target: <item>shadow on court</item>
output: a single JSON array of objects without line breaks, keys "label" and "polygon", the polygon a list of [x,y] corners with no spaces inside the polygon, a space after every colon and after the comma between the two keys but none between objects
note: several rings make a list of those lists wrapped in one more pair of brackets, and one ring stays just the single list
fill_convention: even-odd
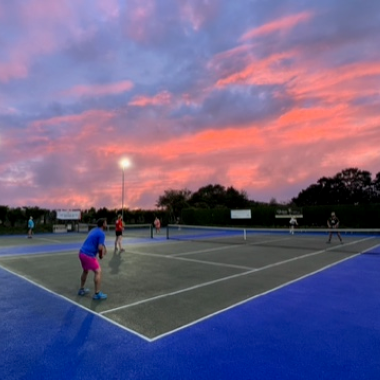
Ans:
[{"label": "shadow on court", "polygon": [[345,244],[341,245],[336,241],[327,246],[324,236],[301,237],[295,236],[271,237],[265,236],[251,244],[228,245],[205,242],[180,242],[162,239],[123,240],[125,251],[120,254],[112,251],[113,241],[109,238],[108,254],[101,262],[103,274],[102,291],[109,295],[106,301],[92,301],[93,285],[93,274],[89,274],[87,286],[91,289],[91,293],[83,297],[77,295],[81,272],[78,251],[84,235],[71,234],[62,236],[51,235],[32,239],[2,239],[0,254],[0,264],[3,268],[101,315],[149,340],[153,340],[259,295],[280,287],[316,272],[371,248],[380,243],[378,239],[351,236],[345,239]]}]

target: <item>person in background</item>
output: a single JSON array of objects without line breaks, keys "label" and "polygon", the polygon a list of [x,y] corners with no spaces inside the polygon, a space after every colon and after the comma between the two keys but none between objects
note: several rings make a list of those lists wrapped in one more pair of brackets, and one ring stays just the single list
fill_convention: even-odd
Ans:
[{"label": "person in background", "polygon": [[296,226],[298,226],[298,223],[296,218],[292,216],[289,222],[290,226],[290,234],[294,234],[295,225]]},{"label": "person in background", "polygon": [[334,232],[336,233],[341,243],[343,243],[341,236],[339,232],[340,231],[335,231],[333,230],[339,228],[339,220],[335,213],[336,212],[332,212],[330,217],[327,221],[327,225],[330,230],[329,237],[327,243],[331,243],[332,236]]},{"label": "person in background", "polygon": [[161,223],[158,217],[156,217],[154,221],[155,231],[156,229],[156,234],[159,234],[161,225]]},{"label": "person in background", "polygon": [[93,300],[103,300],[107,298],[107,294],[105,294],[100,291],[101,283],[101,268],[97,258],[97,254],[101,260],[107,252],[105,245],[105,235],[104,231],[107,227],[107,223],[106,219],[99,219],[97,222],[97,227],[92,229],[88,234],[79,252],[79,257],[83,271],[81,277],[81,285],[77,295],[83,296],[89,293],[90,289],[84,288],[89,270],[94,272],[94,278],[95,292],[93,296]]},{"label": "person in background", "polygon": [[119,214],[115,224],[115,252],[117,252],[118,247],[119,249],[119,253],[124,252],[124,250],[122,247],[122,235],[124,227],[124,225],[121,214]]},{"label": "person in background", "polygon": [[33,233],[34,225],[33,217],[31,215],[28,222],[28,238],[32,238]]}]

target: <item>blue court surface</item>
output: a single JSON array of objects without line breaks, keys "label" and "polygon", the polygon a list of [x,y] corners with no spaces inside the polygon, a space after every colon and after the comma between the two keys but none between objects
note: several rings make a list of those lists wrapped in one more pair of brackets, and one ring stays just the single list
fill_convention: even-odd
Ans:
[{"label": "blue court surface", "polygon": [[0,376],[1,380],[26,379],[129,379],[148,380],[157,379],[202,380],[219,379],[317,380],[325,379],[380,380],[380,246],[362,254],[356,255],[285,286],[256,297],[155,340],[148,341],[97,314],[19,276],[0,266],[1,301],[0,350]]}]

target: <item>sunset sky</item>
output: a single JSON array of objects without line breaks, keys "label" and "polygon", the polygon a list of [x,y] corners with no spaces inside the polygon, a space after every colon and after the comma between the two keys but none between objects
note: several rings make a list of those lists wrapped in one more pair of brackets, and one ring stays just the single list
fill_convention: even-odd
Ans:
[{"label": "sunset sky", "polygon": [[380,0],[340,0],[84,0],[0,0],[0,205],[57,208],[121,208],[122,171],[120,161],[127,157],[132,165],[125,169],[125,208],[154,209],[159,196],[169,189],[188,189],[193,192],[209,184],[218,184],[246,192],[250,200],[269,202],[272,198],[285,203],[323,176],[332,176],[344,169],[354,167],[371,172],[373,177],[380,169]]}]

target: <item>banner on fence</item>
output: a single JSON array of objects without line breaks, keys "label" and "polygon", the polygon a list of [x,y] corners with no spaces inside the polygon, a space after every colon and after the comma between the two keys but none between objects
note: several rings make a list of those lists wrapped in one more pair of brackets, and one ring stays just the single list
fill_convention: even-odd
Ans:
[{"label": "banner on fence", "polygon": [[62,220],[80,220],[81,218],[81,211],[79,210],[56,210],[57,215],[57,219]]},{"label": "banner on fence", "polygon": [[249,209],[245,209],[247,210],[231,210],[231,219],[251,219],[251,210]]}]

